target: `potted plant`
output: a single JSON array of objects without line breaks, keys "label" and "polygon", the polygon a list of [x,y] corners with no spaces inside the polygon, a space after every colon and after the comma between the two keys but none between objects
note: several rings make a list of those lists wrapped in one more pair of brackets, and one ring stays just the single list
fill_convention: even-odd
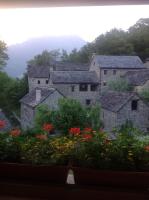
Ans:
[{"label": "potted plant", "polygon": [[148,184],[149,172],[147,171],[149,168],[149,140],[141,140],[136,134],[136,130],[132,129],[127,129],[123,131],[118,131],[114,139],[110,139],[107,135],[103,130],[97,131],[86,129],[87,131],[85,134],[83,130],[81,134],[75,135],[78,142],[75,149],[74,149],[71,169],[73,170],[76,184],[81,185],[95,185],[115,187],[120,187],[139,188],[139,189],[143,188],[148,189]]},{"label": "potted plant", "polygon": [[[2,133],[0,136],[0,178],[10,178],[23,180],[46,181],[53,183],[64,184],[66,181],[68,171],[67,164],[67,154],[60,154],[57,149],[55,145],[61,146],[57,141],[61,141],[57,137],[53,138],[48,136],[50,130],[45,130],[45,128],[50,129],[48,128],[52,127],[44,124],[44,132],[30,136],[21,133],[20,129],[14,129],[8,133]],[[45,132],[48,131],[48,134]]]}]

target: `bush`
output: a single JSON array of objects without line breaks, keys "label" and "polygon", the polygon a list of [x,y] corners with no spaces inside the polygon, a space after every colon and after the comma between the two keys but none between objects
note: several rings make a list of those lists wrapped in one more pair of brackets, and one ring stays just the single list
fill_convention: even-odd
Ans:
[{"label": "bush", "polygon": [[70,128],[73,127],[80,127],[81,130],[85,127],[93,127],[95,130],[100,128],[101,125],[100,120],[100,106],[98,105],[93,106],[89,108],[83,107],[78,101],[71,99],[64,98],[66,99],[61,99],[59,100],[58,109],[54,111],[50,111],[47,106],[40,106],[37,111],[35,122],[35,124],[36,130],[40,131],[44,123],[50,123],[54,125],[55,129],[60,131],[61,133],[68,134]]},{"label": "bush", "polygon": [[141,89],[143,90],[139,93],[142,98],[147,102],[149,102],[149,89],[147,88],[143,88],[145,89]]},{"label": "bush", "polygon": [[116,80],[112,80],[108,82],[108,88],[111,90],[121,92],[131,91],[133,89],[132,86],[130,86],[128,82],[125,80],[121,78],[117,78]]}]

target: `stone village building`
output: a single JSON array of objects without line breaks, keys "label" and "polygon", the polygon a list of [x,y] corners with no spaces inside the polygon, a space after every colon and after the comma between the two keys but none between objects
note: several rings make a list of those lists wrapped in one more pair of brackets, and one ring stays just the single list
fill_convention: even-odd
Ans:
[{"label": "stone village building", "polygon": [[33,90],[26,95],[20,100],[21,104],[21,127],[24,129],[30,128],[34,127],[34,122],[35,116],[37,109],[38,105],[43,105],[43,104],[47,105],[50,109],[57,109],[59,99],[64,97],[64,95],[62,94],[54,88],[45,89],[43,88],[35,88],[37,89]]},{"label": "stone village building", "polygon": [[142,91],[144,89],[149,89],[149,68],[147,69],[137,71],[133,72],[135,71],[128,71],[123,77],[130,85],[134,87],[134,91],[138,92],[138,93]]},{"label": "stone village building", "polygon": [[97,55],[93,55],[91,62],[90,69],[90,71],[96,71],[98,77],[100,81],[100,90],[101,92],[106,90],[108,82],[112,80],[116,80],[116,79],[121,77],[122,76],[127,72],[131,70],[132,72],[140,70],[145,69],[144,65],[141,60],[138,56],[107,56]]},{"label": "stone village building", "polygon": [[105,131],[110,132],[113,128],[118,127],[119,127],[127,122],[125,121],[131,121],[135,127],[139,128],[139,129],[144,131],[147,132],[149,131],[149,106],[134,92],[120,92],[108,91],[108,92],[101,96],[100,100],[102,108],[101,114],[101,118],[104,123],[104,127]]},{"label": "stone village building", "polygon": [[[26,96],[22,98],[21,103],[21,124],[23,128],[33,127],[34,118],[35,114],[36,106],[42,103],[46,102],[52,109],[53,103],[52,105],[53,100],[57,106],[58,99],[62,97],[67,97],[75,99],[81,102],[82,105],[86,105],[88,106],[100,101],[101,107],[105,110],[103,102],[100,97],[102,93],[105,89],[109,80],[113,80],[124,75],[130,70],[134,72],[138,71],[142,71],[146,68],[138,56],[109,56],[93,55],[90,65],[86,64],[75,64],[64,62],[66,63],[57,62],[53,63],[49,66],[28,66],[28,72],[29,92]],[[112,127],[118,125],[122,124],[121,123],[113,121],[119,118],[113,118],[113,111],[110,115],[109,112],[105,111],[104,117],[107,112],[107,117],[102,118],[105,125],[105,129],[110,131]],[[126,113],[132,112],[133,111],[124,104],[124,108],[120,111],[125,113],[121,114],[121,122],[125,122],[128,118]],[[145,106],[140,107],[139,103],[139,110],[135,110],[136,116],[140,114],[140,109],[142,109],[141,113],[142,113],[146,110]],[[55,92],[52,97],[51,95],[46,96],[43,91],[49,91],[50,94],[55,88]],[[136,123],[140,123],[137,117],[130,118]],[[144,130],[148,128],[148,124],[142,126],[138,127]],[[37,102],[39,90],[41,95],[41,101]],[[142,114],[142,118],[144,118],[144,122],[148,117],[148,115],[144,115]],[[114,93],[110,98],[115,99]],[[33,104],[31,103],[33,98]],[[138,101],[142,103],[142,100]],[[107,120],[110,122],[107,124]],[[113,126],[109,123],[113,124]]]}]

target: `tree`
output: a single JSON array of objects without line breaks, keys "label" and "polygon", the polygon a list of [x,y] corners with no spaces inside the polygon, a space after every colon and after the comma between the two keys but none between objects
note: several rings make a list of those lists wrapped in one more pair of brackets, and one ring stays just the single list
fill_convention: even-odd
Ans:
[{"label": "tree", "polygon": [[129,40],[132,44],[134,46],[134,50],[137,55],[144,60],[149,57],[149,18],[143,18],[139,19],[136,23],[136,24],[129,28]]},{"label": "tree", "polygon": [[112,80],[108,82],[108,88],[111,90],[120,92],[131,91],[132,89],[132,88],[127,81],[121,78],[117,78],[116,80]]},{"label": "tree", "polygon": [[56,60],[56,59],[60,54],[59,50],[54,50],[50,51],[44,50],[42,53],[35,56],[33,56],[35,57],[27,62],[29,64],[27,65],[38,66],[48,66],[52,63],[51,62]]},{"label": "tree", "polygon": [[7,59],[8,61],[8,56],[6,52],[7,51],[7,47],[5,43],[6,42],[0,41],[0,69],[2,69],[6,64]]},{"label": "tree", "polygon": [[134,53],[133,46],[128,40],[128,33],[122,30],[114,29],[112,29],[112,30],[104,34],[103,34],[96,38],[95,43],[95,49],[96,53],[103,55],[133,55]]}]

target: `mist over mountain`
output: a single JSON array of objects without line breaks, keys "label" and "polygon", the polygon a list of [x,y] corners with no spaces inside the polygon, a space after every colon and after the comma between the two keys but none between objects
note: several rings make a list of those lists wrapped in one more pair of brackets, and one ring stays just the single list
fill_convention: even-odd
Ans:
[{"label": "mist over mountain", "polygon": [[65,49],[68,53],[72,51],[71,50],[75,48],[79,49],[84,45],[87,43],[84,40],[77,36],[52,36],[54,37],[48,36],[50,37],[44,37],[31,39],[19,44],[9,46],[8,49],[8,53],[9,59],[6,66],[5,70],[10,76],[15,77],[20,77],[26,70],[26,62],[31,59],[36,55],[42,53],[43,50],[48,50],[48,51],[56,49]]}]

